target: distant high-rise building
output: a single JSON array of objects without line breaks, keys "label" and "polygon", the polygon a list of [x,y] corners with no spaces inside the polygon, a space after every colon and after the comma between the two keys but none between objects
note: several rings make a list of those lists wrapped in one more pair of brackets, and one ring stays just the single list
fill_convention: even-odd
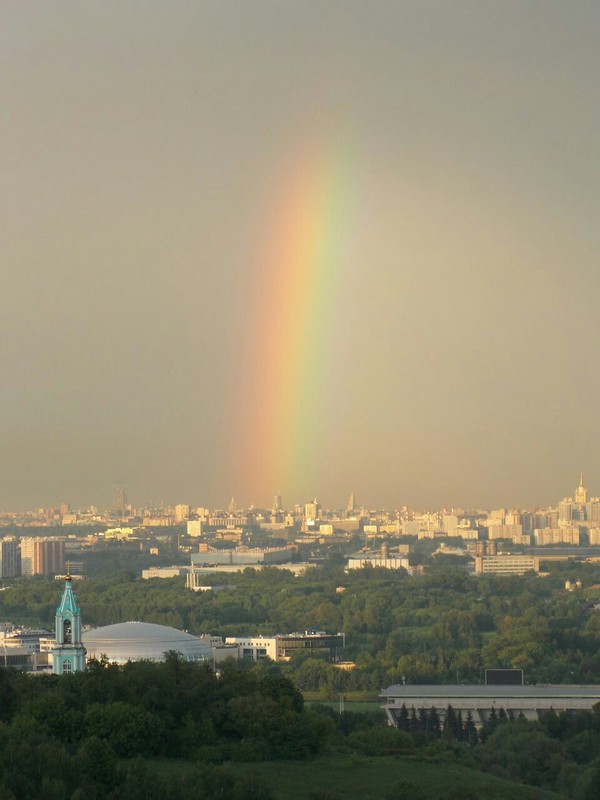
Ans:
[{"label": "distant high-rise building", "polygon": [[190,515],[190,504],[179,504],[175,506],[175,522],[180,523],[188,519]]},{"label": "distant high-rise building", "polygon": [[504,521],[506,525],[517,525],[522,524],[522,516],[520,512],[513,510],[506,514]]},{"label": "distant high-rise building", "polygon": [[272,513],[275,514],[282,510],[282,499],[281,494],[276,494],[274,497],[273,502]]},{"label": "distant high-rise building", "polygon": [[592,497],[586,505],[586,518],[588,521],[592,521],[596,522],[600,520],[600,498],[596,498]]},{"label": "distant high-rise building", "polygon": [[353,493],[349,496],[349,500],[347,506],[347,511],[348,513],[352,513],[354,512],[356,507],[355,504],[355,497]]},{"label": "distant high-rise building", "polygon": [[11,578],[18,577],[21,573],[21,562],[19,545],[16,537],[4,537],[0,543],[0,578]]},{"label": "distant high-rise building", "polygon": [[56,575],[64,572],[64,550],[65,544],[63,540],[54,538],[38,538],[26,537],[21,540],[21,569],[22,575]]},{"label": "distant high-rise building", "polygon": [[235,514],[236,510],[237,510],[235,498],[232,495],[232,497],[229,504],[228,511],[231,514]]},{"label": "distant high-rise building", "polygon": [[456,529],[459,521],[457,516],[453,514],[442,514],[442,527],[444,532],[447,533]]},{"label": "distant high-rise building", "polygon": [[305,522],[310,525],[314,524],[319,519],[320,513],[320,505],[316,497],[312,503],[306,503],[304,509]]},{"label": "distant high-rise building", "polygon": [[558,508],[558,512],[559,522],[566,521],[573,519],[573,498],[564,498],[559,504]]},{"label": "distant high-rise building", "polygon": [[[520,514],[521,518],[521,522],[524,532],[533,530],[534,526],[534,515],[529,512],[523,512]],[[545,527],[545,521],[544,524]]]},{"label": "distant high-rise building", "polygon": [[113,504],[112,509],[116,514],[123,515],[127,507],[127,498],[124,487],[121,485],[116,485],[114,490],[113,499]]}]

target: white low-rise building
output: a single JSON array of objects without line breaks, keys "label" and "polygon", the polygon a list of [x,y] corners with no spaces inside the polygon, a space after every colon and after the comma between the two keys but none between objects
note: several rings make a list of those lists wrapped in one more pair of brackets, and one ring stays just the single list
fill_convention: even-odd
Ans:
[{"label": "white low-rise building", "polygon": [[347,565],[347,570],[353,570],[362,569],[366,567],[374,567],[396,570],[403,569],[408,570],[410,565],[408,557],[397,555],[393,555],[383,556],[379,554],[370,555],[365,553],[364,555],[357,555],[349,557]]},{"label": "white low-rise building", "polygon": [[238,646],[240,659],[250,659],[256,661],[268,658],[274,661],[288,661],[294,653],[299,651],[317,653],[326,653],[331,661],[336,662],[341,661],[341,652],[345,645],[345,633],[330,634],[320,631],[308,631],[303,633],[280,634],[272,637],[259,636],[239,637],[227,637],[225,641],[228,645],[234,644]]},{"label": "white low-rise building", "polygon": [[146,580],[156,578],[166,579],[176,577],[187,577],[190,571],[190,567],[186,566],[174,566],[170,567],[153,567],[142,570],[142,578]]}]

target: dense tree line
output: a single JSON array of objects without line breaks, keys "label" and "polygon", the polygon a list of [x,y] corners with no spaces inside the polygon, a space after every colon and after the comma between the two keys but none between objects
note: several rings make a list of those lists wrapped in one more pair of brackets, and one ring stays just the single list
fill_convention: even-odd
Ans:
[{"label": "dense tree line", "polygon": [[[314,571],[297,579],[288,572],[272,569],[219,577],[219,581],[233,584],[233,591],[193,593],[185,588],[181,579],[142,581],[125,572],[111,578],[88,579],[76,585],[84,623],[100,625],[129,620],[142,620],[213,635],[275,634],[317,628],[332,632],[345,631],[347,646],[343,658],[356,662],[356,669],[345,673],[320,658],[300,653],[288,669],[301,690],[320,690],[324,697],[359,689],[376,690],[405,678],[410,683],[447,682],[481,683],[485,667],[523,667],[527,682],[554,683],[600,683],[600,613],[593,608],[593,599],[599,598],[600,568],[588,564],[553,565],[551,576],[468,577],[463,571],[446,566],[434,568],[422,577],[411,578],[375,568],[346,574],[340,569]],[[61,589],[53,580],[24,578],[0,594],[0,618],[51,626]],[[571,593],[563,591],[565,578],[582,578],[584,588]]]},{"label": "dense tree line", "polygon": [[[32,676],[9,669],[0,671],[0,796],[3,800],[38,797],[59,799],[141,797],[141,785],[163,798],[211,797],[268,797],[268,791],[256,777],[240,780],[239,774],[224,766],[228,761],[251,762],[279,759],[307,759],[321,750],[333,730],[330,720],[304,709],[302,696],[291,682],[274,669],[226,663],[217,677],[208,666],[184,661],[176,654],[170,654],[164,663],[133,662],[121,667],[92,661],[86,671],[67,676]],[[202,765],[202,769],[158,793],[139,758],[185,759]],[[125,787],[134,786],[133,794]]]},{"label": "dense tree line", "polygon": [[480,743],[473,747],[471,753],[478,767],[506,779],[552,789],[576,800],[596,800],[600,795],[600,706],[596,706],[593,712],[566,712],[559,714],[552,712],[545,714],[538,723],[520,719],[510,721],[501,709],[496,719],[492,719],[480,737]]},{"label": "dense tree line", "polygon": [[[600,682],[600,614],[594,609],[600,570],[592,565],[557,566],[549,577],[469,577],[444,565],[417,579],[371,568],[348,575],[335,567],[296,578],[283,570],[250,571],[228,578],[234,590],[193,594],[178,579],[142,581],[130,574],[82,581],[76,587],[85,622],[101,625],[135,618],[213,634],[273,633],[318,628],[347,633],[346,657],[358,664],[349,673],[312,654],[300,653],[287,665],[226,664],[219,680],[207,666],[189,664],[172,655],[164,664],[130,663],[123,668],[93,662],[86,674],[34,677],[0,669],[0,800],[15,800],[35,796],[54,798],[137,797],[152,791],[162,797],[269,797],[269,792],[256,774],[244,779],[227,763],[310,757],[330,746],[371,756],[387,753],[448,759],[583,800],[597,796],[600,783],[600,714],[549,715],[538,723],[507,719],[501,709],[484,732],[475,732],[472,720],[446,708],[443,713],[405,709],[399,730],[385,728],[380,716],[336,714],[325,708],[305,711],[300,690],[319,690],[324,698],[355,689],[378,689],[392,682],[455,682],[480,682],[482,667],[523,666],[528,682]],[[42,578],[18,581],[0,594],[0,617],[51,627],[62,586]],[[149,771],[145,759],[182,758],[199,767],[168,781]],[[564,592],[564,577],[582,578],[584,590]]]},{"label": "dense tree line", "polygon": [[[503,778],[553,790],[576,800],[596,800],[600,786],[600,706],[592,712],[548,713],[538,722],[510,720],[501,708],[484,730],[477,731],[468,713],[465,717],[451,709],[403,709],[398,728],[386,727],[381,713],[336,712],[324,705],[305,710],[301,694],[274,664],[225,663],[219,677],[206,665],[186,662],[171,653],[164,663],[136,662],[121,667],[93,661],[86,672],[65,676],[32,676],[9,669],[0,671],[0,799],[23,800],[37,796],[53,800],[91,800],[156,797],[179,799],[269,800],[272,792],[251,764],[279,759],[305,759],[334,750],[371,758],[386,755],[472,767]],[[183,759],[190,766],[165,773],[152,767],[153,759]],[[389,796],[419,798],[420,788],[402,780]]]}]

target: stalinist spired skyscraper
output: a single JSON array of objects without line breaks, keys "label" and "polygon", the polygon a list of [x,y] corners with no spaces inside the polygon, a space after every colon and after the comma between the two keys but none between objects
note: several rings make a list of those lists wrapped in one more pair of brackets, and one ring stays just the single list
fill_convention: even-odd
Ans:
[{"label": "stalinist spired skyscraper", "polygon": [[581,472],[580,477],[580,481],[575,493],[575,503],[579,505],[584,505],[587,501],[587,490],[583,483],[583,472]]}]

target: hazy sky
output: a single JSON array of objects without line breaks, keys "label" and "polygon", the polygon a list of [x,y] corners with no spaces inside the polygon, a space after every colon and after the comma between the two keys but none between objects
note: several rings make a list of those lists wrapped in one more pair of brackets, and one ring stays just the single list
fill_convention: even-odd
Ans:
[{"label": "hazy sky", "polygon": [[[233,494],[240,504],[268,504],[279,489],[287,506],[317,494],[325,506],[345,504],[350,493],[369,506],[520,506],[552,503],[572,492],[582,467],[590,493],[600,495],[599,246],[600,4],[591,1],[368,0],[136,0],[0,1],[0,176],[2,285],[0,431],[0,509],[110,502],[114,483],[123,482],[132,501],[225,505]],[[344,152],[343,200],[354,208],[352,225],[339,232],[341,257],[321,305],[319,338],[323,346],[317,390],[310,388],[316,422],[303,435],[311,459],[281,485],[261,486],[259,465],[240,456],[239,431],[253,424],[244,397],[263,385],[270,363],[246,363],[257,325],[257,297],[271,298],[262,266],[279,186],[307,139]],[[298,375],[297,392],[309,392],[311,374]]]}]

